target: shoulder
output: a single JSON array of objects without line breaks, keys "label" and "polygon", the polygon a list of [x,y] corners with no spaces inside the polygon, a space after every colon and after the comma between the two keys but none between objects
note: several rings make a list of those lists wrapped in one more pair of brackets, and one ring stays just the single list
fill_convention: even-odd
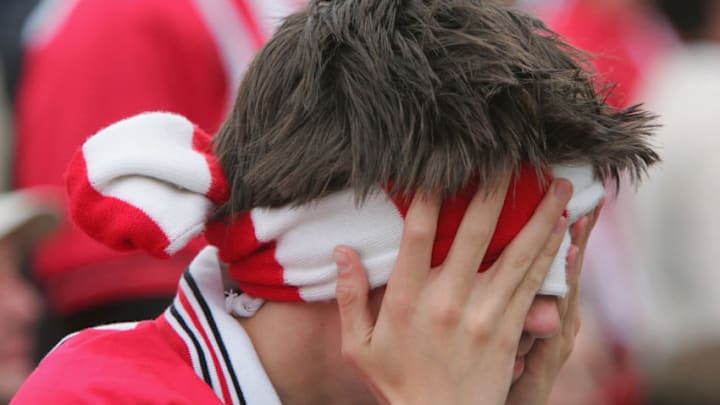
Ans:
[{"label": "shoulder", "polygon": [[13,404],[53,403],[58,404],[93,404],[170,403],[179,404],[218,401],[211,390],[182,358],[164,339],[152,321],[134,324],[119,324],[85,330],[65,339],[45,358],[31,375],[13,400]]}]

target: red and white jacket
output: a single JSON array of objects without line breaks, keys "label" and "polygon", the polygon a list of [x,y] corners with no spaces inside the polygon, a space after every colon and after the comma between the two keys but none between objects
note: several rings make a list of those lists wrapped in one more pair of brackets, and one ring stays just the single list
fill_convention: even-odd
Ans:
[{"label": "red and white jacket", "polygon": [[[117,1],[95,0],[44,0],[26,25],[26,59],[16,110],[17,138],[16,143],[15,186],[63,185],[63,174],[73,153],[89,135],[113,122],[144,111],[169,111],[185,115],[211,134],[218,128],[230,107],[243,72],[254,54],[269,37],[276,24],[294,8],[296,0],[135,0]],[[201,243],[167,261],[160,262],[138,253],[121,255],[95,242],[68,222],[57,236],[42,247],[33,261],[36,275],[47,291],[52,309],[65,313],[118,299],[152,295],[172,295],[178,277],[197,251]]]},{"label": "red and white jacket", "polygon": [[228,404],[269,405],[280,404],[280,400],[263,368],[247,334],[235,319],[226,311],[223,284],[216,248],[208,247],[201,252],[181,278],[173,304],[159,317],[151,321],[117,324],[84,330],[65,339],[45,358],[16,394],[11,404],[135,404],[142,403],[165,404]]}]

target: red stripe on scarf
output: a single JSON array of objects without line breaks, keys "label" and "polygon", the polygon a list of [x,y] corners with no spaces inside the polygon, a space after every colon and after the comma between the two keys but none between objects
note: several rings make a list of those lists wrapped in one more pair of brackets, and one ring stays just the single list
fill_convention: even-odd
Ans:
[{"label": "red stripe on scarf", "polygon": [[[545,185],[540,181],[534,168],[528,164],[522,164],[518,173],[512,178],[496,228],[481,265],[479,271],[486,271],[499,257],[505,248],[530,220],[544,196],[551,179],[549,171],[544,171]],[[440,211],[431,262],[432,267],[441,265],[447,256],[466,210],[479,187],[478,182],[472,182],[460,192],[444,202]],[[401,214],[405,219],[412,199],[399,195],[392,199]]]},{"label": "red stripe on scarf", "polygon": [[240,290],[252,296],[260,297],[276,301],[302,301],[298,288],[285,285],[282,265],[276,260],[276,241],[263,242],[257,239],[255,230],[250,213],[241,214],[232,224],[215,221],[209,223],[206,232],[206,236],[209,242],[218,247],[221,260],[229,264],[228,272],[231,278],[239,283]]},{"label": "red stripe on scarf", "polygon": [[106,196],[97,191],[88,179],[87,163],[81,148],[71,160],[66,175],[66,185],[69,196],[69,207],[72,218],[86,233],[94,239],[114,249],[121,251],[128,251],[141,248],[158,257],[169,257],[165,250],[170,242],[165,233],[155,221],[140,209],[117,198]]}]

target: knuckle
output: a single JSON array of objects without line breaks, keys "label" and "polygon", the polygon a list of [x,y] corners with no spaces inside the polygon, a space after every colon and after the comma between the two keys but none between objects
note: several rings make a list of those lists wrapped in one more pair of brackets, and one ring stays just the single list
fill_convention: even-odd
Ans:
[{"label": "knuckle", "polygon": [[480,313],[474,316],[472,320],[466,323],[465,326],[466,332],[477,340],[484,340],[488,339],[493,332],[493,325],[489,318],[487,314]]},{"label": "knuckle", "polygon": [[432,313],[432,321],[436,326],[445,327],[454,327],[458,325],[463,317],[463,307],[458,303],[451,300],[446,300],[442,304],[438,305]]},{"label": "knuckle", "polygon": [[424,224],[412,223],[406,223],[404,230],[404,237],[411,242],[423,242],[434,239],[434,235],[432,229]]}]

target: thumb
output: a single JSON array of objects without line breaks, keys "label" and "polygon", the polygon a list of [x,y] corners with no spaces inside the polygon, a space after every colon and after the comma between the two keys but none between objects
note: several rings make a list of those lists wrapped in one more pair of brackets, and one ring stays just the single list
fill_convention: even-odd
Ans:
[{"label": "thumb", "polygon": [[340,317],[343,355],[354,363],[361,361],[362,354],[369,343],[372,331],[372,320],[368,305],[368,294],[369,290],[367,274],[359,257],[350,247],[340,246],[335,249],[334,254],[338,272],[337,276],[336,295]]}]

